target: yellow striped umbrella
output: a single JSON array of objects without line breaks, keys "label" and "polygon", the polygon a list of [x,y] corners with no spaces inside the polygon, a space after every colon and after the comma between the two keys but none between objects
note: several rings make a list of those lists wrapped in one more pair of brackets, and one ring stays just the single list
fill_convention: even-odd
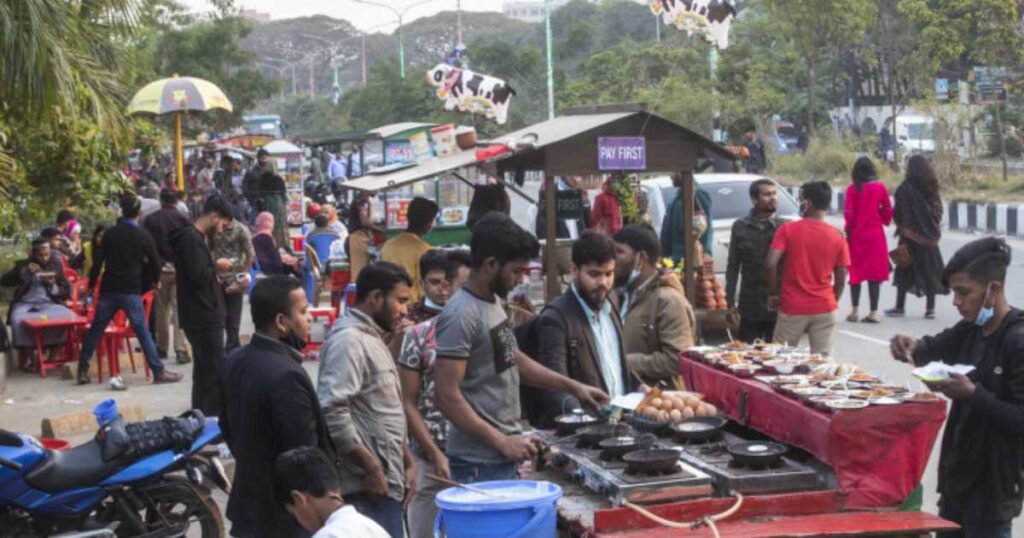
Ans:
[{"label": "yellow striped umbrella", "polygon": [[232,111],[233,106],[221,89],[209,81],[192,77],[174,77],[157,80],[146,85],[135,94],[128,106],[128,113],[133,114],[147,114],[160,115],[173,112],[175,116],[175,138],[177,169],[177,181],[180,189],[184,190],[184,177],[182,141],[182,114],[186,111],[206,111],[216,108]]}]

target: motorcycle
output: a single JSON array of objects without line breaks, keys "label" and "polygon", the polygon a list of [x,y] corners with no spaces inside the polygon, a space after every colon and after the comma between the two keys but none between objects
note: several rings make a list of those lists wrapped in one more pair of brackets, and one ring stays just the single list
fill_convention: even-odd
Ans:
[{"label": "motorcycle", "polygon": [[47,536],[66,538],[106,537],[179,537],[196,528],[202,538],[220,538],[225,536],[223,516],[211,496],[210,483],[227,493],[230,486],[214,448],[202,449],[221,440],[221,432],[216,419],[206,418],[202,431],[185,452],[175,453],[171,448],[127,461],[104,461],[100,442],[93,440],[65,451],[47,450],[33,437],[0,429],[0,538],[23,538]]}]

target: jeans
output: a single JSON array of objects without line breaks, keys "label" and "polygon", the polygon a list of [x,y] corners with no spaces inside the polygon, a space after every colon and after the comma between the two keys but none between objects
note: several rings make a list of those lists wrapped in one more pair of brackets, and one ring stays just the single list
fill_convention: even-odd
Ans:
[{"label": "jeans", "polygon": [[221,401],[220,375],[224,360],[224,327],[219,327],[199,329],[185,329],[185,333],[192,347],[194,357],[193,382],[191,401],[192,408],[201,410],[206,416],[219,416]]},{"label": "jeans", "polygon": [[478,463],[470,462],[454,457],[449,457],[449,465],[453,481],[465,484],[488,481],[509,480],[514,480],[518,479],[517,465],[513,462],[499,463]]},{"label": "jeans", "polygon": [[1012,538],[1012,521],[995,521],[984,519],[981,514],[982,505],[988,501],[976,495],[967,501],[967,506],[952,505],[944,499],[940,500],[939,516],[962,526],[960,531],[937,533],[936,538]]},{"label": "jeans", "polygon": [[743,342],[752,343],[758,340],[766,342],[772,342],[775,329],[776,321],[772,320],[768,321],[749,320],[741,315],[740,324],[738,331],[737,338]]},{"label": "jeans", "polygon": [[117,312],[123,310],[128,318],[131,327],[143,350],[146,361],[154,376],[158,376],[163,373],[164,367],[159,358],[158,352],[146,322],[146,318],[141,296],[136,294],[108,293],[100,293],[93,321],[85,337],[79,356],[79,372],[87,372],[89,367],[88,363],[96,348],[106,328]]},{"label": "jeans", "polygon": [[345,502],[355,507],[358,512],[372,520],[382,527],[393,538],[405,538],[402,506],[401,502],[392,498],[374,499],[362,493],[344,495]]},{"label": "jeans", "polygon": [[225,355],[240,346],[239,336],[243,305],[243,300],[244,292],[229,294],[223,292],[226,313],[225,326]]}]

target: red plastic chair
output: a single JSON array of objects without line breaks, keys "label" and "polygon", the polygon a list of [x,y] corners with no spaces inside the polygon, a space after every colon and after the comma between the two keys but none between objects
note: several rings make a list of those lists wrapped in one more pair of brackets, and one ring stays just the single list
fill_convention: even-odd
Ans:
[{"label": "red plastic chair", "polygon": [[[133,349],[130,340],[137,337],[133,330],[127,317],[123,311],[119,311],[104,332],[102,344],[106,352],[110,377],[120,375],[119,350],[123,347],[127,348],[130,363],[133,373],[137,373]],[[148,327],[155,295],[155,289],[142,295],[142,301],[145,314],[145,322]],[[102,359],[98,359],[97,364],[97,370],[98,382],[102,382]],[[145,359],[143,362],[145,374],[147,380],[151,378],[151,372]]]},{"label": "red plastic chair", "polygon": [[[333,307],[312,308],[311,306],[309,313],[314,320],[319,319],[325,319],[324,334],[326,339],[326,337],[337,318],[337,309]],[[308,342],[303,351],[304,356],[308,360],[316,360],[318,352],[322,345],[322,342]]]}]

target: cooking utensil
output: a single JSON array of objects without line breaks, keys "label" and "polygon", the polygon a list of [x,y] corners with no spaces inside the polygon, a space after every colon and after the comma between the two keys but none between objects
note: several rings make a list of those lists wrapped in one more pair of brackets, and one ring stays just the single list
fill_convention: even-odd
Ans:
[{"label": "cooking utensil", "polygon": [[601,424],[581,428],[576,432],[575,437],[578,447],[597,447],[600,442],[605,439],[611,437],[619,437],[631,435],[635,431],[627,424]]},{"label": "cooking utensil", "polygon": [[600,419],[590,414],[583,413],[582,410],[577,410],[578,412],[560,415],[555,418],[555,422],[558,435],[562,436],[574,434],[580,428],[597,424]]},{"label": "cooking utensil", "polygon": [[787,450],[786,446],[778,443],[763,441],[756,441],[731,444],[726,448],[735,462],[741,465],[753,467],[768,467],[776,465],[781,459]]},{"label": "cooking utensil", "polygon": [[671,473],[677,470],[680,453],[677,449],[645,449],[627,453],[622,458],[626,465],[626,472],[632,474],[666,474]]},{"label": "cooking utensil", "polygon": [[725,417],[716,416],[714,417],[694,417],[686,419],[679,423],[671,427],[678,439],[684,441],[701,441],[712,438],[718,435],[727,422]]},{"label": "cooking utensil", "polygon": [[457,487],[463,489],[489,497],[499,499],[504,499],[508,498],[507,496],[498,494],[487,490],[456,482],[433,474],[427,474],[426,477],[450,487]]},{"label": "cooking utensil", "polygon": [[642,449],[646,446],[650,446],[656,439],[656,436],[652,434],[644,434],[640,435],[632,436],[611,437],[601,440],[597,445],[601,450],[601,458],[607,461],[618,460],[627,453]]}]

